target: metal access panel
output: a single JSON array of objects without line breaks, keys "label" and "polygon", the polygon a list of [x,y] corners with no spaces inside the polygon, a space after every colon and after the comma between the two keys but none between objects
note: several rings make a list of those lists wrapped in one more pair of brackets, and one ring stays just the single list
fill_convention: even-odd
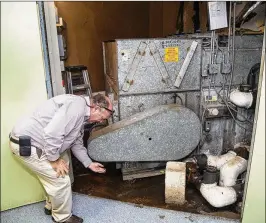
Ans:
[{"label": "metal access panel", "polygon": [[[238,49],[240,48],[245,49],[261,49],[263,44],[263,35],[245,35],[241,36],[237,35],[239,36],[235,36],[235,48]],[[261,51],[258,53],[261,54]]]},{"label": "metal access panel", "polygon": [[201,57],[201,40],[195,40],[198,42],[197,47],[190,62],[183,79],[182,82],[178,88],[174,86],[175,81],[180,70],[185,60],[187,54],[192,44],[193,40],[189,39],[123,39],[119,40],[116,40],[117,46],[117,67],[119,91],[119,95],[142,93],[163,92],[171,90],[192,90],[200,89]]},{"label": "metal access panel", "polygon": [[197,91],[193,92],[186,92],[185,95],[185,99],[186,97],[184,104],[185,102],[185,106],[193,111],[199,116],[200,112],[200,101],[201,93],[200,91]]}]

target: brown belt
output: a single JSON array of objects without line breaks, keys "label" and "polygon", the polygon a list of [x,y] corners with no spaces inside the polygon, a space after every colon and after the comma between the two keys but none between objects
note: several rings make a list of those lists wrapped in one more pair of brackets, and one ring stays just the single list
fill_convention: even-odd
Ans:
[{"label": "brown belt", "polygon": [[10,141],[16,144],[19,144],[19,140],[15,139],[11,136],[11,132],[9,135]]}]

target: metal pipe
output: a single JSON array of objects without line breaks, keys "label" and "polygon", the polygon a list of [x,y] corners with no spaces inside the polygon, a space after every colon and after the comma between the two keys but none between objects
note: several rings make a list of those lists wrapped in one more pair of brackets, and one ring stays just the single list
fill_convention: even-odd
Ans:
[{"label": "metal pipe", "polygon": [[162,91],[146,92],[136,93],[119,94],[119,97],[136,96],[146,95],[161,94],[165,94],[178,93],[195,92],[200,92],[200,89],[179,89],[181,90],[177,89],[179,90],[172,90],[166,91],[168,90]]},{"label": "metal pipe", "polygon": [[[260,51],[263,49],[261,48],[235,48],[235,51]],[[204,50],[207,52],[209,52],[210,51],[211,53],[211,49],[206,47]],[[221,51],[226,50],[225,48],[221,47],[220,48]]]},{"label": "metal pipe", "polygon": [[215,49],[215,29],[213,32],[213,38],[212,39],[213,43],[212,56],[212,65],[214,63]]},{"label": "metal pipe", "polygon": [[244,15],[242,19],[243,19],[243,20],[242,24],[246,18],[256,7],[262,3],[262,1],[259,1],[257,2],[252,6],[248,9],[248,10]]},{"label": "metal pipe", "polygon": [[232,48],[232,69],[230,77],[229,87],[227,93],[227,97],[230,93],[232,83],[234,68],[235,58],[235,54],[234,50],[235,44],[235,27],[236,11],[236,4],[234,1],[233,10],[233,33]]},{"label": "metal pipe", "polygon": [[230,52],[231,38],[231,18],[232,4],[230,0],[229,16],[229,22],[228,37],[228,54]]},{"label": "metal pipe", "polygon": [[213,44],[213,40],[212,42],[213,38],[213,30],[211,33],[211,46],[210,59],[210,64],[212,64],[212,56]]}]

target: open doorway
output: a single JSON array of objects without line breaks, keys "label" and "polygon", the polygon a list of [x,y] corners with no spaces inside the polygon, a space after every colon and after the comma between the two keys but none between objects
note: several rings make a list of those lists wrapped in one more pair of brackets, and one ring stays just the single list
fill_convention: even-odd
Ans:
[{"label": "open doorway", "polygon": [[[60,72],[57,71],[56,80],[62,80],[66,66],[86,66],[91,85],[92,93],[103,91],[112,98],[117,112],[107,124],[114,124],[140,112],[144,112],[156,106],[168,104],[178,104],[190,109],[198,116],[202,130],[199,143],[188,156],[184,156],[180,161],[185,162],[184,158],[191,158],[191,163],[198,163],[210,155],[217,161],[219,156],[235,150],[235,154],[245,160],[243,170],[238,174],[236,179],[240,188],[235,189],[239,195],[234,203],[217,208],[210,204],[195,186],[196,170],[192,168],[188,175],[194,177],[190,182],[187,178],[186,201],[184,205],[165,204],[165,171],[166,161],[158,163],[156,159],[147,163],[142,163],[137,161],[129,162],[105,162],[107,173],[103,177],[93,173],[82,167],[73,157],[74,181],[73,190],[80,193],[134,203],[139,206],[144,205],[203,214],[239,219],[241,215],[242,202],[247,170],[247,162],[251,144],[258,84],[261,76],[261,60],[263,41],[262,30],[242,31],[239,16],[248,4],[241,7],[231,3],[226,5],[227,21],[231,31],[228,35],[228,29],[220,31],[210,31],[210,26],[207,15],[208,3],[163,3],[133,2],[129,3],[89,2],[56,2],[54,18],[58,21],[58,27],[54,37],[58,38],[58,52],[57,65],[51,65],[58,68],[61,62]],[[158,66],[157,59],[152,54],[141,57],[139,67],[135,68],[134,84],[135,88],[130,90],[128,94],[121,92],[126,75],[138,51],[142,41],[154,42],[163,61],[162,68]],[[161,75],[160,68],[167,71],[172,80],[178,75],[195,40],[198,44],[189,63],[180,88],[160,88],[157,80],[150,80],[150,76]],[[87,148],[88,137],[98,128],[94,128],[91,132],[89,128],[84,137],[84,144]],[[258,11],[266,9],[264,4],[255,7]],[[189,9],[194,15],[195,21],[188,15]],[[61,82],[57,82],[60,89],[64,87]],[[145,73],[147,80],[141,78]],[[51,17],[46,13],[46,19]],[[167,54],[170,48],[172,53]]]}]

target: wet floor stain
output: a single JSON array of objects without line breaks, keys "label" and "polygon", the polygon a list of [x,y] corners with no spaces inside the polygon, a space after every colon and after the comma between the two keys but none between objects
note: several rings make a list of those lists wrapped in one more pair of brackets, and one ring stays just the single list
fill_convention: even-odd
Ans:
[{"label": "wet floor stain", "polygon": [[[139,179],[135,179],[130,181],[123,181],[121,172],[120,170],[116,170],[114,165],[111,164],[106,166],[107,170],[105,174],[98,174],[88,171],[80,175],[76,175],[73,187],[73,191],[83,194],[115,200],[132,203],[137,207],[142,208],[144,205],[154,207],[187,212],[217,216],[235,219],[239,219],[240,215],[235,210],[234,206],[230,206],[217,209],[208,204],[206,200],[201,195],[197,189],[188,185],[186,189],[186,198],[187,202],[181,206],[165,204],[164,199],[164,184],[165,176],[163,175]],[[159,216],[160,219],[163,219],[163,216]]]}]

